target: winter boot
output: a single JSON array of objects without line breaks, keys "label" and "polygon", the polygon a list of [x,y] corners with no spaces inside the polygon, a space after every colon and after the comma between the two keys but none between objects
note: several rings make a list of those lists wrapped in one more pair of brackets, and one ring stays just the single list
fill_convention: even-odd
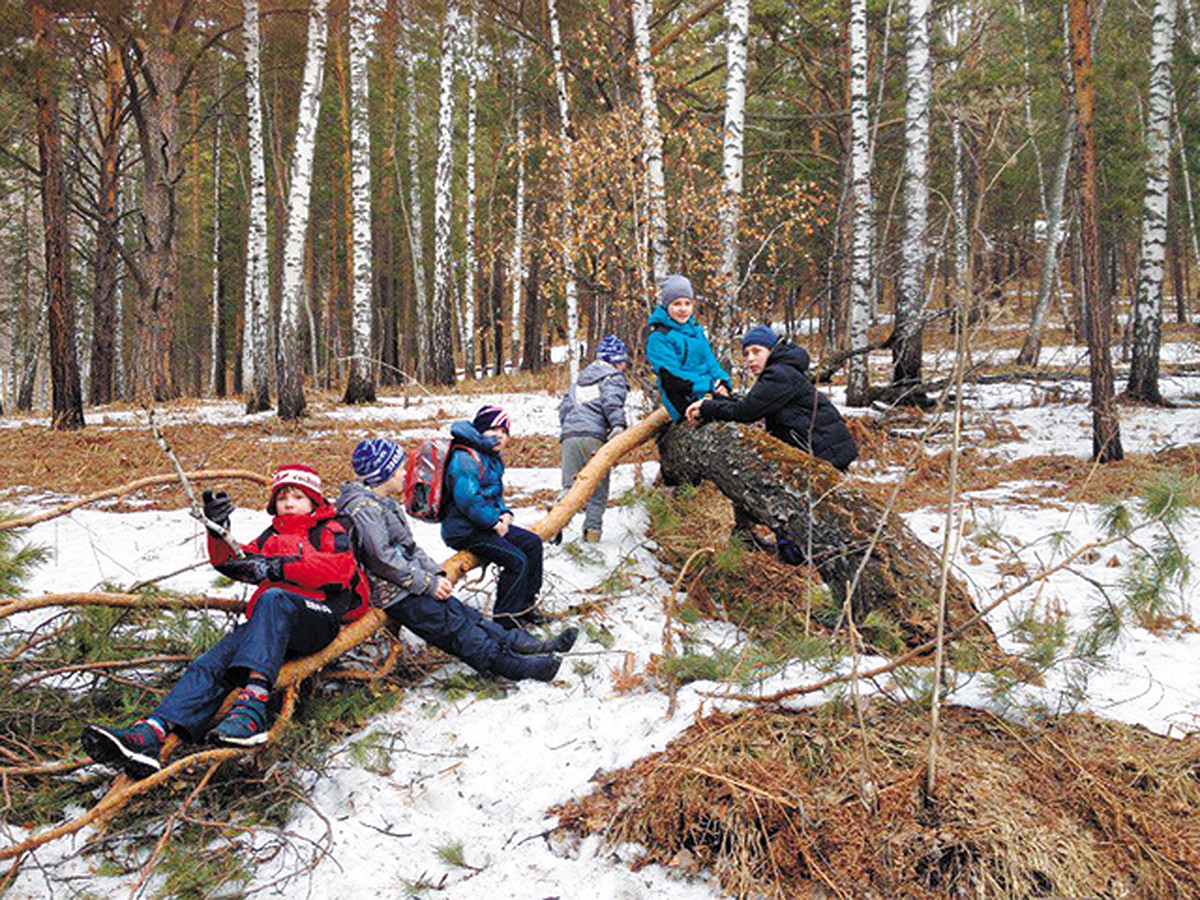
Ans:
[{"label": "winter boot", "polygon": [[585,529],[583,533],[583,538],[586,543],[599,543],[601,540],[601,533],[599,530],[591,529]]},{"label": "winter boot", "polygon": [[522,630],[512,632],[509,638],[509,647],[513,652],[527,655],[568,652],[574,644],[578,636],[579,630],[575,627],[569,627],[556,636],[544,640],[538,639]]},{"label": "winter boot", "polygon": [[220,744],[244,747],[255,746],[266,742],[268,738],[266,701],[247,690],[241,690],[228,714],[209,734],[209,738]]},{"label": "winter boot", "polygon": [[140,780],[161,770],[160,756],[165,735],[146,720],[138,720],[129,728],[118,728],[87,724],[81,735],[81,743],[85,751],[96,761],[121,770],[132,780]]},{"label": "winter boot", "polygon": [[525,656],[505,651],[500,651],[489,667],[492,674],[515,680],[531,679],[550,683],[556,676],[562,663],[561,657],[553,655],[543,655]]}]

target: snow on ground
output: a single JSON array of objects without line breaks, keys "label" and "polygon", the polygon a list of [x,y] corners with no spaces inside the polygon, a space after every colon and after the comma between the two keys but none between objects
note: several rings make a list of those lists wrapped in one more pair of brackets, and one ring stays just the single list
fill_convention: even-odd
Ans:
[{"label": "snow on ground", "polygon": [[[547,546],[547,605],[559,613],[602,591],[601,582],[619,565],[633,587],[606,604],[601,623],[613,635],[612,649],[582,637],[554,684],[522,683],[502,698],[451,700],[437,685],[463,665],[453,662],[410,690],[402,705],[339,744],[322,774],[309,773],[308,808],[297,811],[287,829],[328,849],[328,855],[300,882],[266,890],[266,896],[403,896],[418,882],[442,884],[441,896],[457,898],[709,898],[721,895],[713,882],[654,867],[631,871],[637,847],[603,848],[594,838],[575,844],[550,841],[550,806],[587,793],[592,774],[624,766],[664,745],[703,712],[725,704],[705,693],[722,690],[716,683],[697,683],[681,688],[675,717],[667,718],[667,698],[652,690],[616,691],[612,675],[629,662],[637,673],[662,646],[662,598],[670,590],[647,547],[645,511],[632,503],[609,507],[602,544],[579,544],[579,518],[568,528],[564,547]],[[35,575],[28,592],[85,590],[165,575],[204,560],[203,537],[184,510],[114,513],[95,506],[30,528],[29,539],[52,549],[55,559]],[[1101,536],[1094,506],[1047,507],[1028,501],[1029,483],[1018,482],[964,497],[963,514],[969,525],[956,551],[957,568],[981,606],[1018,584],[1018,564],[1032,571]],[[1176,736],[1200,728],[1200,635],[1185,632],[1156,635],[1129,625],[1105,669],[1088,672],[1083,706],[1109,717]],[[1030,384],[981,385],[968,392],[967,435],[1005,420],[1020,434],[999,447],[1010,458],[1050,452],[1085,457],[1091,450],[1086,388]],[[1132,550],[1116,544],[1086,557],[1000,606],[988,619],[1004,646],[1021,648],[1012,623],[1023,608],[1061,609],[1075,633],[1087,627],[1089,613],[1127,570]],[[372,429],[467,416],[483,401],[511,409],[518,434],[557,432],[556,398],[548,395],[461,394],[316,413],[334,419],[353,419]],[[104,895],[129,894],[131,883],[97,874],[98,859],[77,853],[91,835],[87,831],[39,849],[7,894],[20,899],[75,895],[63,879],[85,878],[89,890]],[[1150,451],[1200,440],[1200,408],[1121,409],[1126,450]],[[1044,688],[1023,688],[1013,715],[1035,708],[1065,709],[1078,670],[1065,663],[1050,672]],[[930,509],[905,516],[916,534],[936,548],[942,546],[945,512]],[[507,478],[515,494],[559,485],[556,469],[516,469]],[[166,587],[213,592],[213,571],[202,564],[167,579]],[[816,670],[797,662],[760,685],[764,693],[812,681]],[[953,701],[995,705],[987,678],[975,678],[960,685]],[[207,404],[185,415],[207,421],[242,421],[240,410],[233,402]],[[1190,512],[1178,530],[1190,559],[1200,559],[1200,513]],[[738,636],[731,627],[709,623],[696,628],[696,639],[714,646],[733,646]],[[254,886],[262,887],[299,866],[294,858],[282,857],[256,871]],[[495,588],[491,574],[460,586],[465,601],[484,606]],[[264,511],[238,510],[233,523],[238,535],[254,535],[268,522]],[[433,524],[415,523],[417,538],[436,558],[449,555]],[[1197,395],[1195,378],[1164,379],[1164,391],[1184,403]],[[626,464],[613,473],[614,498],[633,488],[637,470]],[[448,864],[438,853],[461,842],[469,869]],[[111,418],[112,427],[141,425],[133,413]],[[1195,614],[1195,589],[1189,583],[1181,603]],[[533,522],[541,511],[517,509],[519,523]],[[1068,533],[1070,548],[1055,547],[1052,534]],[[656,467],[647,464],[640,476],[652,480]],[[25,836],[11,827],[4,843]]]}]

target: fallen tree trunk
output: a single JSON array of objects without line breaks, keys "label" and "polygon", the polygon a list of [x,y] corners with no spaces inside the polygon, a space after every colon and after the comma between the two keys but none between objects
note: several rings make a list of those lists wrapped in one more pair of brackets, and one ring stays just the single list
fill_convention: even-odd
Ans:
[{"label": "fallen tree trunk", "polygon": [[[747,515],[802,548],[811,547],[811,562],[835,597],[844,605],[848,595],[856,621],[860,623],[869,610],[881,610],[901,626],[908,647],[922,644],[934,637],[941,572],[940,555],[917,538],[896,513],[880,507],[827,463],[778,440],[759,429],[730,423],[711,423],[700,427],[674,426],[663,432],[658,438],[663,478],[669,484],[711,482]],[[947,600],[948,630],[968,622],[976,610],[962,583],[950,575]],[[993,659],[1002,655],[992,631],[979,620],[964,629],[962,635]]]}]

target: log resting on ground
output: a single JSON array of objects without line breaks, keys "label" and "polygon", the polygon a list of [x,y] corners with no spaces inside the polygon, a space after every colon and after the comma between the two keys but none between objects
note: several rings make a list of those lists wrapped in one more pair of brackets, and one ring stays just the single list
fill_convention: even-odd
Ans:
[{"label": "log resting on ground", "polygon": [[[852,607],[857,623],[873,608],[883,611],[904,630],[905,643],[912,647],[934,638],[941,571],[940,555],[917,538],[897,514],[876,504],[828,463],[776,439],[755,427],[716,422],[697,427],[675,424],[658,437],[663,479],[668,485],[710,481],[751,519],[804,548],[811,542],[811,562],[838,601],[843,604],[853,584]],[[947,630],[967,621],[976,611],[964,585],[951,575],[947,585]],[[1001,655],[994,635],[984,622],[968,626],[960,637],[970,640],[989,658]]]}]

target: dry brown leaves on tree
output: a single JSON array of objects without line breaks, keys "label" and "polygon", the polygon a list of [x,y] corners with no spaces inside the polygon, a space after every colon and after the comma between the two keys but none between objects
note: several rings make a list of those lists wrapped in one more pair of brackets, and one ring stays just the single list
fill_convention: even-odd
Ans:
[{"label": "dry brown leaves on tree", "polygon": [[856,726],[849,710],[834,704],[800,711],[758,710],[738,714],[718,713],[699,720],[661,752],[598,779],[591,795],[556,808],[561,826],[577,834],[599,833],[612,845],[633,841],[647,848],[641,861],[711,870],[732,896],[811,897],[1182,897],[1200,894],[1200,738],[1166,739],[1139,728],[1072,713],[1028,729],[979,710],[950,706],[943,711],[940,787],[936,798],[923,797],[922,781],[928,737],[928,715],[915,706],[875,701],[867,704],[864,729]]}]

